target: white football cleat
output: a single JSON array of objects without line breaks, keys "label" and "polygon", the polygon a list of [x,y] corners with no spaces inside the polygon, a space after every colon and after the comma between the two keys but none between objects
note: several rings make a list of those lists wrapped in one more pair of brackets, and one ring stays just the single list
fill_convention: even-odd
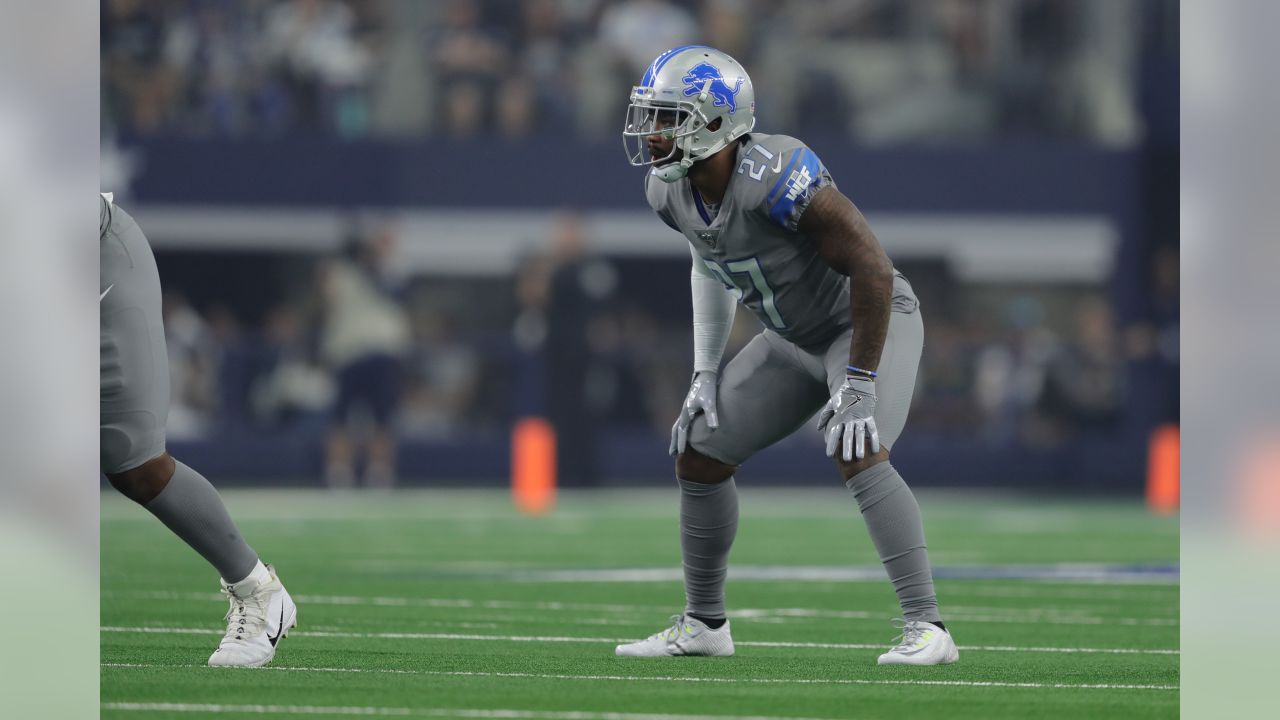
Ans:
[{"label": "white football cleat", "polygon": [[903,621],[900,643],[878,657],[878,665],[915,665],[922,666],[955,663],[959,658],[958,649],[949,633],[935,625],[925,621]]},{"label": "white football cleat", "polygon": [[615,654],[620,657],[647,657],[692,656],[726,657],[734,655],[734,647],[730,632],[730,625],[727,620],[720,628],[712,629],[697,619],[686,615],[676,615],[671,618],[674,625],[641,641],[616,646]]},{"label": "white football cleat", "polygon": [[239,667],[258,667],[266,665],[273,659],[278,642],[297,624],[297,606],[276,575],[273,566],[259,563],[248,578],[232,585],[222,582],[222,592],[229,596],[230,606],[226,616],[227,624],[226,632],[218,647],[207,661],[210,666]]}]

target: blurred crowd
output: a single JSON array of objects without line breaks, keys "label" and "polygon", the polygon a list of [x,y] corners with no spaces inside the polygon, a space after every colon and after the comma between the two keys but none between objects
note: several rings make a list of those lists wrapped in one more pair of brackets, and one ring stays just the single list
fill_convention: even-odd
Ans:
[{"label": "blurred crowd", "polygon": [[1178,252],[1175,245],[1157,250],[1151,263],[1148,304],[1143,318],[1123,325],[1113,312],[1114,302],[1102,289],[1065,289],[1054,292],[1031,288],[968,289],[955,298],[959,306],[926,309],[926,342],[916,403],[911,414],[912,431],[964,438],[995,448],[1016,447],[1047,450],[1093,443],[1105,438],[1141,443],[1151,426],[1179,422],[1179,303]]},{"label": "blurred crowd", "polygon": [[[687,386],[692,359],[687,297],[672,297],[670,282],[652,283],[653,276],[684,277],[688,267],[679,261],[596,256],[576,214],[563,212],[539,250],[524,259],[516,275],[483,279],[397,278],[394,273],[395,229],[381,225],[354,234],[341,256],[314,258],[293,269],[304,281],[280,283],[298,290],[254,320],[218,301],[200,309],[176,290],[164,297],[173,386],[170,435],[177,440],[260,432],[324,438],[327,480],[336,488],[357,483],[357,470],[370,485],[393,483],[396,441],[456,442],[505,435],[513,420],[527,416],[547,417],[576,450],[563,456],[562,483],[591,484],[599,480],[595,450],[610,432],[666,434]],[[1155,252],[1146,285],[1151,290],[1142,321],[1121,325],[1103,288],[966,285],[954,283],[941,273],[906,265],[926,315],[926,347],[911,419],[913,435],[1003,449],[1052,450],[1107,437],[1144,436],[1149,426],[1178,420],[1178,253],[1175,245]],[[753,316],[739,311],[726,359],[760,330]],[[171,273],[165,286],[180,287],[184,278]]]},{"label": "blurred crowd", "polygon": [[439,0],[105,0],[102,15],[103,122],[108,131],[139,135],[263,137],[310,131],[344,138],[495,135],[513,138],[568,130],[589,137],[605,137],[620,130],[627,94],[656,55],[671,47],[700,42],[726,50],[746,66],[756,84],[761,127],[794,133],[839,132],[869,144],[908,141],[958,142],[1025,136],[1082,140],[1112,146],[1132,145],[1142,134],[1136,76],[1153,9],[1172,0]]}]

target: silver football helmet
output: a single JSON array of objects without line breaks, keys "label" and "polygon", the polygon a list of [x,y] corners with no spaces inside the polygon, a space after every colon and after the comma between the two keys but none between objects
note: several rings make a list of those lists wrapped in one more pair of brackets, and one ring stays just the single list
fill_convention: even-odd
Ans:
[{"label": "silver football helmet", "polygon": [[[753,86],[747,73],[737,61],[721,51],[705,46],[691,45],[668,50],[656,58],[646,71],[639,85],[632,89],[623,137],[628,159],[633,166],[655,165],[654,174],[668,183],[684,177],[693,163],[711,156],[754,128],[755,106]],[[651,157],[646,139],[654,134],[673,140],[672,151],[664,157]],[[707,128],[718,118],[722,121],[715,131]],[[683,154],[676,162],[677,149]]]}]

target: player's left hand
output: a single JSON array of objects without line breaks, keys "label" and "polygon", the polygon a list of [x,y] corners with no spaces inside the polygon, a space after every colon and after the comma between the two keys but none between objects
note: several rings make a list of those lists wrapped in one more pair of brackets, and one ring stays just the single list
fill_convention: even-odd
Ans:
[{"label": "player's left hand", "polygon": [[704,371],[695,374],[679,415],[672,429],[669,453],[674,457],[686,452],[689,432],[694,419],[699,414],[705,414],[708,428],[714,430],[718,428],[717,395],[718,372]]},{"label": "player's left hand", "polygon": [[873,380],[861,378],[849,377],[820,413],[817,429],[825,432],[827,457],[834,457],[838,446],[842,445],[842,457],[845,462],[852,462],[855,458],[861,460],[866,456],[865,447],[868,434],[872,455],[880,451],[878,432],[873,415],[876,402],[875,384]]}]

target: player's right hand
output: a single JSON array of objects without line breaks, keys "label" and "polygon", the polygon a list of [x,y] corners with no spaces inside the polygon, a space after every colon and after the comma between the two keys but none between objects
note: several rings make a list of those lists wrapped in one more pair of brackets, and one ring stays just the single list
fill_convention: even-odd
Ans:
[{"label": "player's right hand", "polygon": [[685,451],[690,427],[695,417],[701,413],[705,414],[708,427],[714,431],[718,426],[717,402],[718,372],[704,371],[695,374],[679,415],[672,429],[669,453],[673,456],[677,456]]}]

